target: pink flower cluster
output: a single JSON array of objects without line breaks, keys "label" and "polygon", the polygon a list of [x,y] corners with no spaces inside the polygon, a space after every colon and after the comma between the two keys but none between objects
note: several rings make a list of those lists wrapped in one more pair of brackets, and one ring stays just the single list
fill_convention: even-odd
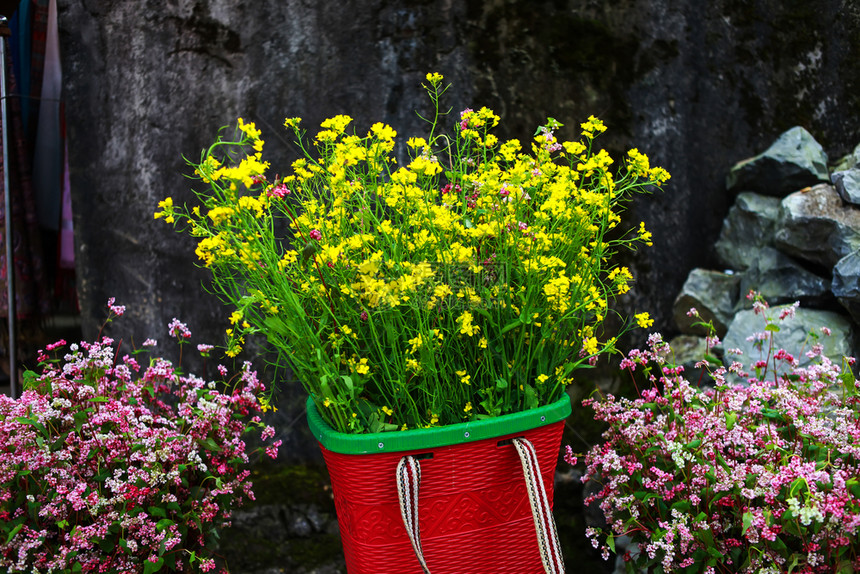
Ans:
[{"label": "pink flower cluster", "polygon": [[[180,375],[170,362],[155,357],[145,369],[134,356],[117,357],[118,349],[108,337],[98,342],[70,346],[62,359],[44,363],[41,376],[32,374],[24,394],[16,400],[0,395],[0,570],[7,572],[150,572],[160,570],[212,569],[214,562],[209,554],[216,530],[228,524],[232,510],[246,499],[254,499],[243,434],[261,428],[267,440],[275,433],[255,414],[262,410],[258,397],[265,389],[247,363],[232,384],[208,382],[193,375]],[[184,336],[183,326],[171,323],[171,335]],[[279,441],[269,446],[269,454],[275,454]]]},{"label": "pink flower cluster", "polygon": [[647,386],[636,400],[609,396],[584,401],[594,409],[596,419],[608,424],[604,443],[592,448],[585,456],[586,471],[583,481],[596,480],[602,488],[585,502],[599,504],[609,527],[588,529],[587,534],[607,558],[617,536],[628,535],[638,549],[625,556],[639,568],[668,572],[847,572],[860,570],[860,404],[853,375],[822,355],[820,344],[807,354],[815,361],[802,369],[789,353],[779,349],[742,384],[726,384],[728,369],[721,367],[712,373],[718,385],[710,389],[695,389],[683,376],[683,368],[671,365],[669,347],[659,336],[651,336],[647,350],[632,350],[621,366],[646,376]]}]

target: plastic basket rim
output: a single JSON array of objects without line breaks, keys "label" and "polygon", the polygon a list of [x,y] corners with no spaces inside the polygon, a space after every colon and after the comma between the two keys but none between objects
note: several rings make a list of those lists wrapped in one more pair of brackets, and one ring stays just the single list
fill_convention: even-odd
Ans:
[{"label": "plastic basket rim", "polygon": [[564,420],[572,413],[570,396],[565,393],[560,399],[548,405],[528,410],[492,418],[426,429],[360,434],[341,433],[333,429],[322,419],[311,397],[307,398],[307,418],[310,429],[314,436],[326,450],[342,454],[358,454],[381,453],[425,450],[519,433]]}]

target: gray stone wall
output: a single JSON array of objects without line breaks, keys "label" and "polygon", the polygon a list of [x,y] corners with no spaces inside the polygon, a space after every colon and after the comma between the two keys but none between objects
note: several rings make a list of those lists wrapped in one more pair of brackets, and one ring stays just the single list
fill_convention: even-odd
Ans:
[{"label": "gray stone wall", "polygon": [[852,1],[700,0],[552,0],[333,1],[329,0],[58,0],[70,145],[78,260],[79,291],[86,336],[96,334],[109,295],[130,307],[120,327],[127,338],[161,337],[172,316],[190,322],[197,343],[217,341],[224,329],[222,308],[201,286],[207,276],[194,267],[193,243],[151,218],[157,201],[170,194],[178,201],[191,197],[182,155],[195,158],[221,127],[241,116],[263,128],[272,165],[284,164],[293,152],[280,126],[285,116],[302,116],[309,127],[336,113],[350,113],[360,127],[382,119],[405,135],[421,129],[413,110],[425,107],[419,83],[427,71],[441,71],[454,85],[449,102],[455,111],[487,104],[502,116],[502,136],[527,139],[549,115],[567,125],[561,137],[576,137],[578,123],[595,113],[610,127],[602,143],[617,155],[634,145],[673,174],[666,191],[631,205],[631,226],[643,219],[654,234],[654,247],[633,259],[638,284],[624,306],[650,312],[665,333],[672,330],[672,302],[692,267],[709,267],[716,261],[713,246],[733,198],[725,191],[725,171],[738,161],[759,151],[790,126],[803,125],[835,156],[852,150],[860,133],[860,80],[854,71],[860,52],[860,10]]}]

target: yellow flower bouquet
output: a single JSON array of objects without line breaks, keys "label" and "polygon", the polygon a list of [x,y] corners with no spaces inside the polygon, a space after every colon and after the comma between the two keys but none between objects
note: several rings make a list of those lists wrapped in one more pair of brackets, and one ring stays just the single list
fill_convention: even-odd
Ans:
[{"label": "yellow flower bouquet", "polygon": [[[326,120],[310,140],[296,117],[284,121],[304,152],[285,177],[270,177],[262,152],[264,142],[257,127],[240,119],[234,137],[219,137],[192,167],[206,190],[195,192],[201,204],[188,208],[164,199],[155,215],[198,238],[197,255],[212,275],[212,289],[230,308],[227,355],[237,355],[249,334],[262,333],[306,389],[324,420],[339,432],[364,433],[447,425],[532,409],[559,400],[577,369],[592,364],[600,354],[613,352],[616,338],[602,331],[613,298],[628,291],[632,273],[612,261],[618,250],[651,243],[645,225],[622,232],[620,213],[630,195],[662,185],[670,175],[633,148],[615,172],[612,158],[593,141],[606,127],[593,116],[582,124],[581,141],[557,141],[555,131],[562,125],[550,118],[526,149],[518,140],[501,141],[492,133],[500,118],[487,108],[463,111],[450,134],[440,133],[440,98],[447,89],[439,74],[428,74],[425,86],[434,108],[425,137],[412,137],[398,148],[395,129],[378,122],[365,133],[350,128],[352,118],[341,115]],[[645,327],[651,320],[642,312],[634,321]]]}]

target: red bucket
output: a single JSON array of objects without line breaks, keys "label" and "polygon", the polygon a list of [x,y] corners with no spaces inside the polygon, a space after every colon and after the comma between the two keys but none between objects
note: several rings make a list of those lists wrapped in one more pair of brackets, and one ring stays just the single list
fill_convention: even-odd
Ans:
[{"label": "red bucket", "polygon": [[[430,430],[368,435],[338,435],[348,441],[354,437],[365,439],[364,454],[356,454],[353,444],[345,446],[319,433],[320,418],[315,409],[309,409],[309,420],[316,436],[321,439],[321,447],[330,476],[341,536],[349,574],[406,574],[423,572],[422,567],[409,536],[397,483],[398,466],[407,454],[420,463],[420,489],[416,511],[420,533],[420,546],[428,571],[436,574],[497,573],[525,574],[563,571],[563,566],[553,569],[546,567],[541,555],[535,518],[524,474],[525,464],[512,440],[523,438],[532,445],[550,509],[552,502],[555,469],[559,455],[564,419],[571,410],[567,396],[559,403],[524,413]],[[525,430],[522,414],[539,425]],[[467,441],[449,445],[451,437]],[[445,431],[445,438],[432,438],[440,431]],[[371,447],[383,452],[368,452]]]}]

